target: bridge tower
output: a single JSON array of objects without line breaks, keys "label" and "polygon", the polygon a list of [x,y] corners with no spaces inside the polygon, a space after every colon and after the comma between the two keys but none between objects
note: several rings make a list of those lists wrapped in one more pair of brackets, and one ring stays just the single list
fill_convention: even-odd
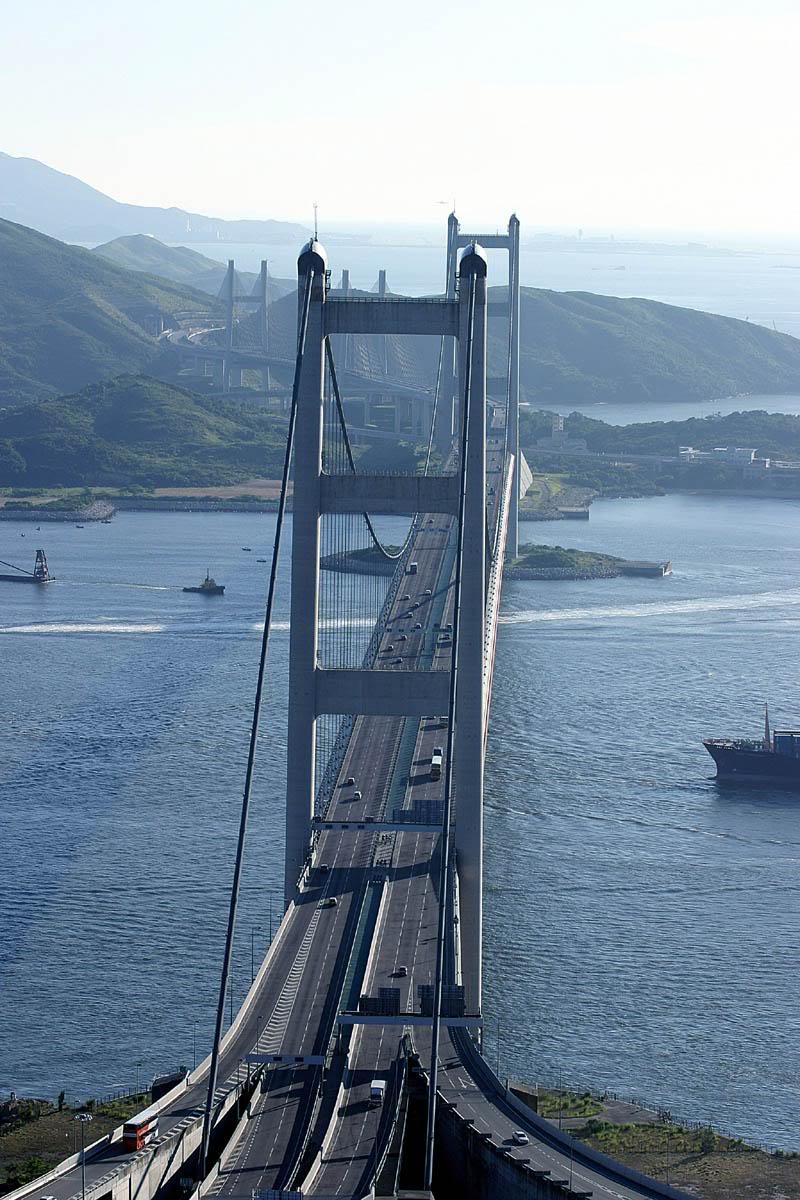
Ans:
[{"label": "bridge tower", "polygon": [[[235,260],[230,259],[219,295],[224,305],[225,317],[225,352],[222,363],[222,391],[229,392],[232,387],[240,387],[242,370],[235,362],[235,341],[236,305],[256,306],[258,349],[265,357],[268,353],[269,340],[268,285],[268,260],[261,261],[259,274],[250,293],[241,291],[235,267]],[[265,365],[262,370],[262,379],[266,394],[270,388],[269,366]]]},{"label": "bridge tower", "polygon": [[[447,296],[455,295],[458,250],[476,242],[486,249],[504,249],[508,251],[508,348],[507,407],[506,419],[508,424],[507,442],[508,450],[514,457],[514,482],[508,523],[507,554],[510,558],[518,555],[518,520],[521,480],[524,474],[520,458],[519,443],[519,372],[520,350],[520,223],[515,214],[510,217],[506,234],[480,234],[462,233],[455,213],[451,213],[448,219],[447,250]],[[439,405],[444,402],[444,411],[436,444],[442,449],[449,445],[446,428],[454,428],[457,393],[455,387],[455,351],[452,343],[445,349]]]},{"label": "bridge tower", "polygon": [[[305,348],[299,379],[295,438],[286,817],[285,888],[287,903],[308,860],[316,791],[315,752],[317,718],[325,714],[423,718],[449,711],[450,671],[419,668],[393,672],[364,669],[328,669],[318,666],[320,518],[326,512],[369,514],[441,513],[457,518],[461,509],[460,473],[444,476],[322,473],[325,339],[339,335],[417,334],[445,337],[459,348],[456,385],[463,393],[469,365],[471,378],[467,461],[463,508],[465,553],[462,562],[461,609],[457,649],[458,680],[454,726],[455,844],[460,881],[462,972],[468,1011],[480,1012],[481,986],[483,757],[487,694],[484,626],[486,606],[486,259],[479,245],[469,245],[460,258],[460,294],[433,300],[382,295],[355,299],[329,291],[326,253],[319,243],[311,240],[298,258],[298,297],[305,295],[308,276],[313,275]],[[474,279],[474,316],[470,329],[468,300]]]}]

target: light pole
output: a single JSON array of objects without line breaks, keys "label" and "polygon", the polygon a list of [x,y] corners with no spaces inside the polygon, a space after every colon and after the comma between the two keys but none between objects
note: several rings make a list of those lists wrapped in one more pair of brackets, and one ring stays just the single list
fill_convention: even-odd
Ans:
[{"label": "light pole", "polygon": [[233,1022],[233,979],[231,974],[229,985],[229,1027]]},{"label": "light pole", "polygon": [[251,986],[255,977],[255,965],[254,942],[254,937],[256,929],[260,930],[263,928],[258,924],[251,925]]},{"label": "light pole", "polygon": [[197,1023],[196,1019],[193,1023],[193,1070],[196,1070],[197,1064],[196,1035],[197,1027]]},{"label": "light pole", "polygon": [[500,1065],[501,1043],[501,1018],[498,1013],[497,1024],[497,1036],[496,1059],[496,1074],[499,1080],[500,1074]]},{"label": "light pole", "polygon": [[81,1133],[81,1167],[82,1189],[82,1198],[85,1200],[86,1192],[85,1161],[85,1126],[94,1119],[89,1112],[76,1114],[74,1120],[80,1123]]}]

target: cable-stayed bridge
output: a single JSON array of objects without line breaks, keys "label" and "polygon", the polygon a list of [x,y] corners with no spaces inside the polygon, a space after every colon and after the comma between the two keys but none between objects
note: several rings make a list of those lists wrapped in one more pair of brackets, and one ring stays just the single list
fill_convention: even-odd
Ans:
[{"label": "cable-stayed bridge", "polygon": [[[186,1194],[253,1200],[309,1196],[353,1198],[412,1194],[461,1197],[590,1197],[612,1200],[683,1195],[603,1157],[536,1116],[508,1092],[481,1055],[482,1008],[483,773],[504,557],[515,550],[521,471],[518,453],[519,225],[513,216],[506,235],[468,235],[452,216],[448,226],[446,291],[441,297],[418,299],[331,291],[326,251],[312,240],[298,258],[297,347],[284,472],[270,579],[212,1056],[158,1104],[159,1134],[139,1151],[125,1154],[116,1138],[14,1194],[74,1200],[85,1191],[94,1200],[140,1200]],[[293,475],[284,917],[241,1009],[224,1035],[223,1022],[274,596],[291,463]],[[426,452],[415,474],[362,472],[350,439],[337,368],[347,337],[395,334],[434,337],[438,346],[437,384]],[[503,385],[487,396],[487,256],[481,245],[509,251],[508,364]],[[381,533],[385,516],[407,517],[402,544],[385,545]]]}]

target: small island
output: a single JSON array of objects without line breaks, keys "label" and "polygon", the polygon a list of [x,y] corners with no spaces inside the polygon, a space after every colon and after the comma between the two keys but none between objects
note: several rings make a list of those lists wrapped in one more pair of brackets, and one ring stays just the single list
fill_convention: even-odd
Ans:
[{"label": "small island", "polygon": [[[628,560],[607,554],[558,546],[528,544],[520,547],[520,556],[506,561],[503,572],[506,578],[530,580],[583,580],[616,578],[622,576],[662,577],[672,573],[672,564],[668,561]],[[396,559],[384,557],[375,547],[366,547],[344,553],[335,553],[322,556],[321,569],[361,574],[392,576],[396,568]],[[402,547],[389,545],[385,548],[390,554],[397,555]]]},{"label": "small island", "polygon": [[639,560],[628,560],[614,556],[591,551],[535,544],[528,544],[520,547],[519,556],[506,562],[503,574],[508,578],[535,580],[573,580],[614,578],[624,576],[662,577],[672,572],[670,561],[654,562]]}]

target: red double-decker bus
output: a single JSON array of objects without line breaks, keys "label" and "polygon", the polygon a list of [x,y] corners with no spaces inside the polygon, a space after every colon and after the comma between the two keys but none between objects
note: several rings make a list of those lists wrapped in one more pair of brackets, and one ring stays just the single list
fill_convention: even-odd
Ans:
[{"label": "red double-decker bus", "polygon": [[124,1124],[122,1135],[122,1145],[124,1150],[131,1151],[139,1150],[154,1140],[158,1133],[158,1113],[152,1105]]}]

